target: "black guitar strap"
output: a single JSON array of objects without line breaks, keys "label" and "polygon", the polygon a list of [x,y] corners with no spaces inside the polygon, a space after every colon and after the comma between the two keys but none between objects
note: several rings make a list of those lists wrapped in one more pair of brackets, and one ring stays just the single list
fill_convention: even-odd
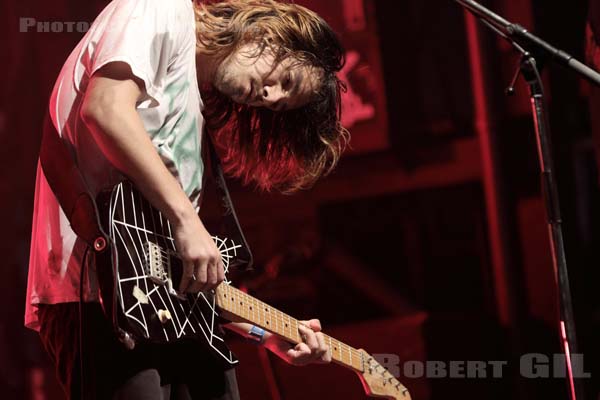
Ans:
[{"label": "black guitar strap", "polygon": [[101,229],[95,202],[67,146],[61,138],[51,119],[47,113],[44,122],[43,133],[39,157],[43,172],[46,179],[56,197],[74,232],[91,248],[98,252],[102,252],[106,247],[106,236]]},{"label": "black guitar strap", "polygon": [[228,264],[241,270],[251,270],[253,265],[253,256],[244,235],[235,211],[226,182],[222,166],[209,132],[205,128],[205,135],[211,165],[212,175],[215,182],[217,193],[222,202],[223,213],[222,217],[223,230],[226,235],[237,244],[242,244],[241,248],[237,251],[236,258],[233,263]]}]

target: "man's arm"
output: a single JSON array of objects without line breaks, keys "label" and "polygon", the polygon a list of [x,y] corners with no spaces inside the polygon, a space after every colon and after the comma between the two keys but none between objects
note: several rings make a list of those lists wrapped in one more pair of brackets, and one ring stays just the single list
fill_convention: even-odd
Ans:
[{"label": "man's arm", "polygon": [[213,240],[204,227],[187,196],[177,181],[165,166],[150,139],[136,110],[136,104],[143,94],[143,83],[134,76],[126,63],[115,62],[107,65],[92,76],[86,91],[81,110],[81,117],[92,133],[95,140],[109,161],[134,183],[148,201],[165,215],[172,225],[177,250],[183,261],[184,269],[180,290],[196,292],[213,288],[224,279],[224,271],[219,252]]}]

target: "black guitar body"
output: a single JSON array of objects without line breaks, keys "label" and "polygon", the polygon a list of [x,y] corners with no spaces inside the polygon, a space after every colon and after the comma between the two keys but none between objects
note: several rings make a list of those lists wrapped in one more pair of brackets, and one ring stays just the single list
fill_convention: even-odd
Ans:
[{"label": "black guitar body", "polygon": [[[224,367],[234,366],[238,361],[225,344],[218,311],[213,292],[181,295],[176,292],[182,272],[181,262],[177,255],[170,225],[166,218],[145,199],[130,182],[126,181],[115,186],[111,192],[103,193],[96,199],[102,226],[109,239],[109,247],[99,255],[97,267],[103,307],[108,317],[112,320],[116,333],[124,344],[130,348],[141,341],[158,343],[189,339],[200,340]],[[226,240],[215,238],[227,271],[230,260],[234,259],[238,245]]]}]

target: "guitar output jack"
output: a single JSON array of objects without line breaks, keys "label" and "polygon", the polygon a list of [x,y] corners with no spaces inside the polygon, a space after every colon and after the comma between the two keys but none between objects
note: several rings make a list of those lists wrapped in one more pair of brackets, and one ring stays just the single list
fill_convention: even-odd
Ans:
[{"label": "guitar output jack", "polygon": [[94,250],[97,252],[102,252],[106,247],[106,243],[107,245],[106,239],[103,237],[100,237],[96,238],[93,244],[94,246]]}]

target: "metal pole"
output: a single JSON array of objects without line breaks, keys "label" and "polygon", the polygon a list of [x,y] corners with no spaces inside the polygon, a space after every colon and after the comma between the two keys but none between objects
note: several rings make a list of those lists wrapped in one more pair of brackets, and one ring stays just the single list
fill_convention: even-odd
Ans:
[{"label": "metal pole", "polygon": [[573,374],[572,355],[577,353],[577,344],[571,295],[565,254],[558,194],[553,169],[553,162],[548,119],[541,77],[537,68],[535,59],[528,55],[524,55],[521,65],[521,71],[529,87],[531,102],[541,174],[541,185],[545,202],[549,237],[553,265],[559,300],[560,319],[558,328],[566,363],[566,369],[570,396],[571,400],[583,400],[584,396],[583,388],[580,380],[575,378]]}]

